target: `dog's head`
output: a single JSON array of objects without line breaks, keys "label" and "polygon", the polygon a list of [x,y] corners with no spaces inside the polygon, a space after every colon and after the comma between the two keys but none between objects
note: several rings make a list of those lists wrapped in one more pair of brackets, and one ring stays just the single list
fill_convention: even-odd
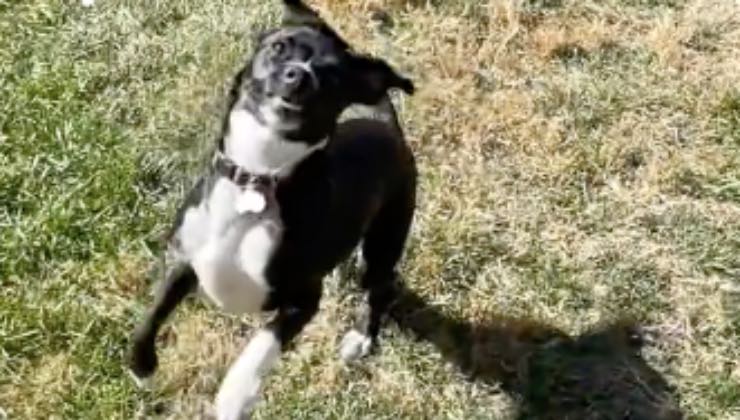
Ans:
[{"label": "dog's head", "polygon": [[327,136],[334,127],[341,111],[353,104],[375,104],[392,88],[399,88],[409,94],[414,92],[413,82],[394,71],[385,61],[353,53],[349,46],[319,15],[300,0],[284,0],[284,18],[280,28],[261,34],[252,60],[237,78],[232,94],[234,105],[249,104],[262,123],[289,139],[306,142],[318,141]]}]

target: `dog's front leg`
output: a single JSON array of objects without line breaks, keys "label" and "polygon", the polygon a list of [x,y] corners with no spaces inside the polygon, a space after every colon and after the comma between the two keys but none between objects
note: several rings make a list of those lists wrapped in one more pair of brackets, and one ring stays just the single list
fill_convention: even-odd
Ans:
[{"label": "dog's front leg", "polygon": [[153,374],[157,366],[157,358],[155,348],[155,341],[157,333],[160,328],[179,303],[196,288],[198,281],[197,276],[189,264],[183,262],[177,264],[169,271],[155,296],[154,301],[145,318],[136,329],[133,335],[132,348],[128,363],[136,381],[140,385]]},{"label": "dog's front leg", "polygon": [[231,367],[222,383],[216,399],[217,420],[236,420],[248,418],[259,398],[260,386],[262,379],[277,361],[283,349],[303,328],[311,319],[318,310],[320,291],[316,296],[309,299],[303,297],[301,303],[281,307],[273,320],[265,327],[259,330],[250,341],[237,360]]}]

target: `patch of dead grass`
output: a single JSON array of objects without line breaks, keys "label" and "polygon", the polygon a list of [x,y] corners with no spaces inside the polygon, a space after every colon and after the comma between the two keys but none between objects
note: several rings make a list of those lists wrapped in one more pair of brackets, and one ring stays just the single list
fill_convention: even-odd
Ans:
[{"label": "patch of dead grass", "polygon": [[0,406],[10,418],[61,418],[58,410],[68,393],[73,392],[73,387],[81,370],[66,353],[58,353],[44,356],[34,364],[28,364],[23,367],[19,375],[21,382],[16,384],[6,384],[0,385]]}]

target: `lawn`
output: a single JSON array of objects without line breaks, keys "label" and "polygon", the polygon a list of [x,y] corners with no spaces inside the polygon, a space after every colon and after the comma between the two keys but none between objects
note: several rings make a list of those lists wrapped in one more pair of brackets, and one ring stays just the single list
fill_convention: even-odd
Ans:
[{"label": "lawn", "polygon": [[[357,296],[335,279],[328,281],[321,311],[267,381],[255,418],[377,419],[740,419],[740,3],[733,0],[316,0],[311,2],[358,49],[384,57],[416,81],[417,95],[399,99],[401,114],[421,172],[418,211],[402,270],[408,289],[383,333],[381,350],[358,366],[346,366],[338,360],[337,343],[349,325]],[[0,0],[0,419],[202,418],[208,411],[221,376],[262,319],[229,317],[194,298],[181,308],[163,332],[160,343],[161,368],[152,391],[137,390],[123,368],[129,333],[149,302],[161,249],[161,239],[179,199],[208,159],[223,113],[229,80],[251,50],[254,33],[278,22],[278,1],[99,0],[90,8],[72,0]]]}]

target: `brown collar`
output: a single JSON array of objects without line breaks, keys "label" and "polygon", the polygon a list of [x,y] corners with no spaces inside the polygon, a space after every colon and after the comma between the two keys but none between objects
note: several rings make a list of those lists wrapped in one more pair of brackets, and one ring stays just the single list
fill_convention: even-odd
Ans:
[{"label": "brown collar", "polygon": [[273,175],[256,174],[249,172],[222,153],[218,151],[214,157],[213,164],[216,173],[229,179],[238,186],[243,187],[250,185],[272,188],[277,184],[277,177]]}]

